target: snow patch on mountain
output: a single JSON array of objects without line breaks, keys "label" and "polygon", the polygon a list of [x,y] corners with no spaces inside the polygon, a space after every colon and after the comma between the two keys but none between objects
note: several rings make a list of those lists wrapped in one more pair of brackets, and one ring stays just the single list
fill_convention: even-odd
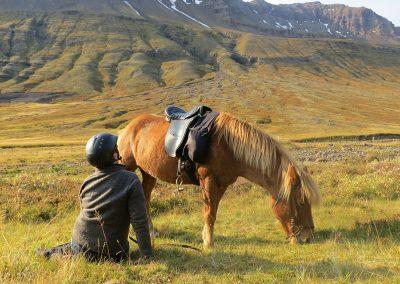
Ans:
[{"label": "snow patch on mountain", "polygon": [[171,11],[173,11],[171,8],[166,5],[160,0],[156,0],[156,1],[167,9]]},{"label": "snow patch on mountain", "polygon": [[123,1],[131,10],[139,16],[141,16],[139,12],[127,1]]},{"label": "snow patch on mountain", "polygon": [[[207,28],[211,29],[208,25],[198,20],[183,12],[178,9],[177,10],[176,4],[176,0],[169,0],[171,4],[171,9],[179,13],[193,21]],[[161,2],[159,0],[157,1]]]}]

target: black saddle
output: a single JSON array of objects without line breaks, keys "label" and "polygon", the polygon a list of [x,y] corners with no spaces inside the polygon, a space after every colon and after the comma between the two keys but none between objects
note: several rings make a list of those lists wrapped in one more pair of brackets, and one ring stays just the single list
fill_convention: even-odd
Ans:
[{"label": "black saddle", "polygon": [[201,115],[203,113],[204,115],[204,109],[207,108],[208,110],[212,110],[207,107],[201,106],[199,106],[195,107],[188,112],[186,112],[182,109],[178,107],[174,106],[168,106],[165,110],[165,114],[168,121],[175,120],[183,120],[188,119],[199,114]]},{"label": "black saddle", "polygon": [[208,113],[212,111],[209,107],[203,106],[198,106],[192,109],[188,112],[186,112],[182,109],[174,106],[170,106],[165,109],[166,120],[170,122],[170,126],[167,133],[165,140],[165,149],[168,155],[172,157],[179,157],[179,158],[183,155],[182,148],[186,142],[190,127],[194,125],[197,121],[199,119]]},{"label": "black saddle", "polygon": [[182,175],[184,175],[194,184],[199,185],[199,181],[196,172],[196,163],[206,163],[209,142],[211,138],[211,131],[215,118],[220,114],[212,111],[209,107],[203,106],[198,106],[187,112],[180,108],[174,106],[170,106],[165,109],[166,120],[170,122],[170,126],[167,132],[165,140],[165,151],[169,156],[178,158],[177,179],[177,185],[182,179]]}]

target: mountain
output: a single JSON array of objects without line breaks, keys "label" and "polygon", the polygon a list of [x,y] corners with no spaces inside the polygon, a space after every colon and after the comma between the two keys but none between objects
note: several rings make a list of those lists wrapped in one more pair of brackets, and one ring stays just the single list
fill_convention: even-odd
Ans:
[{"label": "mountain", "polygon": [[1,0],[0,5],[1,10],[6,11],[23,11],[38,12],[73,11],[84,11],[94,13],[113,13],[117,14],[122,13],[122,14],[127,13],[125,5],[123,1],[101,0],[92,1],[88,0]]},{"label": "mountain", "polygon": [[279,5],[273,5],[261,0],[254,0],[250,2],[244,2],[240,0],[98,0],[94,1],[88,0],[1,0],[0,5],[1,11],[28,11],[33,12],[76,11],[120,15],[136,18],[137,17],[154,20],[160,23],[183,23],[205,28],[215,28],[222,27],[236,30],[283,36],[348,38],[376,40],[398,40],[400,36],[399,28],[395,27],[391,22],[367,8],[354,8],[343,5],[324,5],[319,2],[314,2],[303,4]]},{"label": "mountain", "polygon": [[0,137],[10,145],[21,143],[61,141],[67,137],[72,140],[81,139],[89,134],[123,127],[129,119],[140,113],[160,113],[167,104],[178,104],[188,109],[194,105],[205,104],[234,114],[253,123],[282,138],[304,138],[334,135],[351,135],[371,133],[399,133],[400,47],[397,38],[400,30],[383,18],[364,8],[351,8],[339,5],[327,6],[315,3],[288,5],[272,5],[262,1],[245,2],[237,0],[188,0],[182,1],[144,0],[0,0]]},{"label": "mountain", "polygon": [[[269,76],[281,67],[290,66],[314,75],[332,79],[347,76],[364,80],[374,77],[387,79],[397,75],[400,62],[400,48],[394,39],[400,30],[386,20],[365,8],[351,8],[341,5],[323,5],[318,2],[289,5],[272,5],[260,0],[249,2],[238,0],[168,0],[95,0],[0,0],[0,93],[21,92],[65,92],[83,94],[106,94],[117,95],[143,92],[165,87],[179,86],[188,82],[201,82],[223,76],[233,77],[261,68],[263,76]],[[380,40],[381,44],[356,39]]]}]

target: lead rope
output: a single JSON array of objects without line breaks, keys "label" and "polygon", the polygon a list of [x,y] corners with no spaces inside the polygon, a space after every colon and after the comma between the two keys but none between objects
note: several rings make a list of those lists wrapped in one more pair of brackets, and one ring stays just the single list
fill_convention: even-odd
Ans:
[{"label": "lead rope", "polygon": [[[190,249],[196,251],[201,252],[202,250],[196,247],[186,244],[167,243],[161,243],[160,245],[166,246],[177,247],[185,248],[186,249]],[[130,236],[129,235],[129,239],[135,243],[138,244],[137,240]]]}]

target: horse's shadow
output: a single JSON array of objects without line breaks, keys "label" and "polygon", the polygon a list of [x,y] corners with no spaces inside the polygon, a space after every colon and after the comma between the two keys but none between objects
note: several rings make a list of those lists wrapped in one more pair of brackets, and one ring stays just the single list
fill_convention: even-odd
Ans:
[{"label": "horse's shadow", "polygon": [[[343,241],[350,242],[358,242],[362,241],[367,242],[385,242],[400,243],[400,216],[397,220],[397,217],[389,219],[379,219],[364,223],[357,222],[350,228],[337,228],[316,230],[315,235],[315,243],[322,243],[326,241],[334,241],[339,242]],[[248,236],[244,235],[227,236],[219,235],[215,235],[215,243],[227,243],[231,245],[250,245],[261,246],[272,243],[281,244],[281,242],[274,240],[269,240],[264,237]],[[179,242],[197,244],[202,244],[201,234],[188,231],[169,228],[162,228],[159,232],[161,238],[173,239]],[[198,232],[202,231],[199,227]]]},{"label": "horse's shadow", "polygon": [[[214,238],[215,243],[228,243],[231,245],[253,245],[260,246],[272,243],[277,243],[271,241],[264,237],[251,236],[247,236],[246,237],[244,233],[242,236],[234,235],[236,236],[231,236],[215,235]],[[164,238],[176,240],[176,241],[185,243],[202,244],[201,234],[188,231],[173,229],[175,228],[161,228],[158,232],[160,238]],[[196,232],[201,232],[200,227]]]},{"label": "horse's shadow", "polygon": [[[365,280],[370,280],[376,277],[387,276],[394,276],[393,271],[386,267],[377,267],[373,268],[347,262],[342,262],[329,257],[319,261],[307,264],[300,262],[296,264],[283,261],[279,262],[269,260],[267,256],[258,256],[246,251],[240,252],[224,251],[217,249],[211,252],[197,251],[176,247],[165,246],[165,239],[173,239],[176,244],[201,244],[201,236],[193,232],[171,228],[160,229],[160,237],[155,240],[155,263],[161,263],[167,267],[168,271],[172,271],[177,274],[185,273],[192,274],[204,274],[218,276],[233,273],[239,277],[247,274],[262,273],[270,275],[271,279],[288,280],[300,277],[311,277],[323,280],[331,280],[346,275],[348,281]],[[361,240],[372,241],[379,239],[389,239],[396,242],[400,242],[400,220],[377,220],[367,223],[356,223],[353,229],[321,230],[316,232],[316,243],[339,238],[356,242]],[[260,246],[273,242],[261,237],[234,236],[230,237],[217,235],[215,239],[216,243],[227,243],[231,246],[251,245]],[[139,257],[136,251],[133,258]],[[284,245],[280,242],[274,242],[278,245]],[[236,279],[240,282],[245,279]]]},{"label": "horse's shadow", "polygon": [[[323,280],[335,280],[346,274],[346,280],[351,281],[370,280],[376,277],[389,277],[394,275],[393,271],[385,267],[377,267],[373,268],[351,263],[343,262],[339,262],[334,259],[329,258],[309,264],[301,263],[295,264],[283,261],[277,262],[245,252],[239,253],[220,251],[214,251],[210,253],[185,250],[180,248],[164,247],[156,247],[154,251],[155,257],[153,261],[166,266],[167,270],[176,275],[184,274],[199,275],[199,274],[216,276],[229,275],[230,278],[235,277],[237,281],[241,282],[245,280],[245,275],[262,274],[268,275],[269,279],[281,281],[289,281],[295,279],[303,280],[309,277],[316,278]],[[138,258],[137,252],[133,258]]]},{"label": "horse's shadow", "polygon": [[362,241],[369,242],[373,241],[378,242],[388,242],[400,243],[400,218],[398,219],[384,219],[372,220],[369,222],[364,223],[356,222],[352,228],[347,229],[343,228],[335,229],[328,229],[318,230],[315,234],[316,242],[322,242],[327,240],[331,240],[335,241],[340,242],[344,240],[347,242],[358,242]]}]

